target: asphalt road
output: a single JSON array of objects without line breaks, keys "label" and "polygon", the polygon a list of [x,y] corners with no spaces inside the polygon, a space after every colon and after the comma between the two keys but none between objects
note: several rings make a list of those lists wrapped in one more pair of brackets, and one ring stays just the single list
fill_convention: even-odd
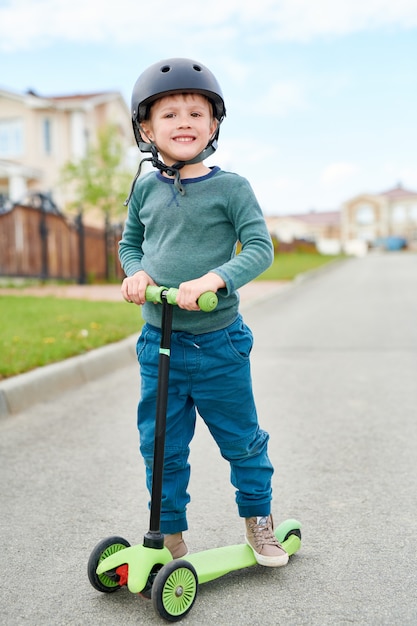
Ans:
[{"label": "asphalt road", "polygon": [[[254,331],[253,376],[261,424],[271,435],[270,455],[275,465],[273,510],[277,522],[291,516],[303,523],[303,546],[285,568],[271,569],[256,566],[201,586],[195,605],[183,623],[191,625],[245,626],[300,625],[316,626],[356,624],[409,626],[417,624],[417,277],[417,254],[382,254],[347,261],[245,310],[245,318]],[[92,548],[101,538],[118,533],[133,543],[140,543],[148,524],[147,499],[135,425],[136,402],[139,393],[137,365],[133,362],[58,398],[0,420],[1,482],[0,534],[1,546],[0,624],[8,625],[149,625],[163,623],[149,602],[124,590],[109,595],[96,592],[87,581],[86,564]],[[199,423],[192,450],[190,525],[187,542],[192,551],[241,542],[244,524],[237,516],[226,463],[222,460],[204,427]]]}]

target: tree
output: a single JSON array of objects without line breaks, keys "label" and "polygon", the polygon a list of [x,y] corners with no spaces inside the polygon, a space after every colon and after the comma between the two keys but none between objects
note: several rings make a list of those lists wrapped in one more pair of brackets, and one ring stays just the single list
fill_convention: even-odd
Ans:
[{"label": "tree", "polygon": [[108,279],[114,278],[113,273],[114,264],[113,251],[114,247],[111,242],[113,235],[113,222],[125,214],[126,209],[123,203],[128,194],[133,174],[125,165],[126,157],[125,148],[120,140],[116,125],[106,125],[99,130],[97,137],[97,143],[89,147],[85,156],[76,162],[69,162],[62,168],[62,183],[70,188],[71,194],[74,200],[69,204],[80,213],[80,223],[82,223],[82,214],[92,215],[98,212],[104,218],[107,274]]},{"label": "tree", "polygon": [[125,149],[120,140],[116,126],[112,125],[106,125],[99,130],[97,137],[97,143],[89,147],[85,157],[75,162],[68,162],[62,169],[62,183],[71,187],[71,194],[75,200],[70,204],[74,207],[83,206],[83,211],[87,212],[98,209],[108,223],[124,214],[125,210],[123,203],[128,193],[132,178],[132,172],[128,170],[124,164],[126,159]]}]

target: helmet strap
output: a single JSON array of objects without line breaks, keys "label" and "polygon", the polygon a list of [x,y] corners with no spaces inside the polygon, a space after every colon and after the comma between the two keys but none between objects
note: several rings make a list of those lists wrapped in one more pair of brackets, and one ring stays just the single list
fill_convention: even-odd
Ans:
[{"label": "helmet strap", "polygon": [[132,182],[130,190],[128,196],[124,202],[124,206],[128,205],[132,196],[136,182],[140,175],[141,174],[142,164],[147,161],[153,161],[153,157],[148,157],[142,159],[139,164],[138,169],[136,173]]}]

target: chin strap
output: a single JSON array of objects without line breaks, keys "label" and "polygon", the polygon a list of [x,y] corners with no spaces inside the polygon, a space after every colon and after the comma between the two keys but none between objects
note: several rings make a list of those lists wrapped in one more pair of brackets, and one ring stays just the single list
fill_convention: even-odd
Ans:
[{"label": "chin strap", "polygon": [[181,183],[180,174],[180,169],[189,162],[178,162],[169,167],[159,159],[156,154],[151,157],[146,157],[141,160],[133,180],[131,186],[128,196],[124,202],[124,206],[128,205],[132,196],[136,182],[141,173],[143,162],[151,162],[153,166],[162,172],[165,172],[169,177],[174,176],[174,185],[181,195],[185,195],[185,189]]},{"label": "chin strap", "polygon": [[[180,171],[184,166],[198,163],[204,160],[213,154],[216,150],[218,145],[217,142],[219,127],[218,125],[213,137],[205,149],[199,153],[196,157],[187,161],[179,161],[170,166],[168,166],[158,158],[158,150],[156,145],[149,139],[149,143],[145,142],[139,142],[138,145],[141,152],[151,152],[152,156],[143,158],[140,162],[138,169],[134,178],[127,198],[124,203],[124,207],[128,205],[132,196],[136,182],[141,173],[142,165],[145,162],[151,162],[153,166],[162,172],[164,172],[169,176],[174,178],[174,186],[181,195],[185,195],[185,189],[181,182]],[[141,133],[146,134],[141,127]]]},{"label": "chin strap", "polygon": [[128,196],[124,202],[124,206],[128,205],[132,196],[136,182],[139,177],[141,173],[142,165],[144,162],[148,161],[152,162],[154,158],[150,157],[148,157],[142,159],[139,164],[138,169],[133,179],[130,190]]}]

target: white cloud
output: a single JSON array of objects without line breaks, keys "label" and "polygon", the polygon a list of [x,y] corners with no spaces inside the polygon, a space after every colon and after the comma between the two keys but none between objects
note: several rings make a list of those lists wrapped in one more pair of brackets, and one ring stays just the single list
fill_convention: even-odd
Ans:
[{"label": "white cloud", "polygon": [[273,13],[269,18],[270,28],[275,29],[275,36],[280,39],[300,41],[307,40],[324,35],[344,35],[355,32],[383,27],[389,25],[407,29],[417,26],[417,3],[413,0],[399,0],[395,2],[391,0],[317,0],[313,2],[306,0],[282,0],[275,4]]},{"label": "white cloud", "polygon": [[173,6],[160,6],[154,3],[120,0],[116,3],[90,0],[10,0],[0,7],[0,48],[6,51],[29,49],[57,41],[86,42],[125,42],[154,43],[159,50],[163,42],[178,46],[185,35],[190,45],[210,44],[215,47],[219,41],[232,42],[243,35],[248,42],[259,37],[264,41],[278,39],[301,41],[325,35],[342,35],[367,29],[374,29],[389,25],[407,29],[417,26],[417,2],[413,0],[342,0],[315,0],[259,0],[255,3],[251,0],[212,0],[208,8],[199,11],[194,0],[180,0]]},{"label": "white cloud", "polygon": [[320,178],[320,182],[325,186],[332,186],[339,185],[351,179],[357,172],[358,168],[355,164],[348,162],[335,162],[325,167],[321,174]]}]

